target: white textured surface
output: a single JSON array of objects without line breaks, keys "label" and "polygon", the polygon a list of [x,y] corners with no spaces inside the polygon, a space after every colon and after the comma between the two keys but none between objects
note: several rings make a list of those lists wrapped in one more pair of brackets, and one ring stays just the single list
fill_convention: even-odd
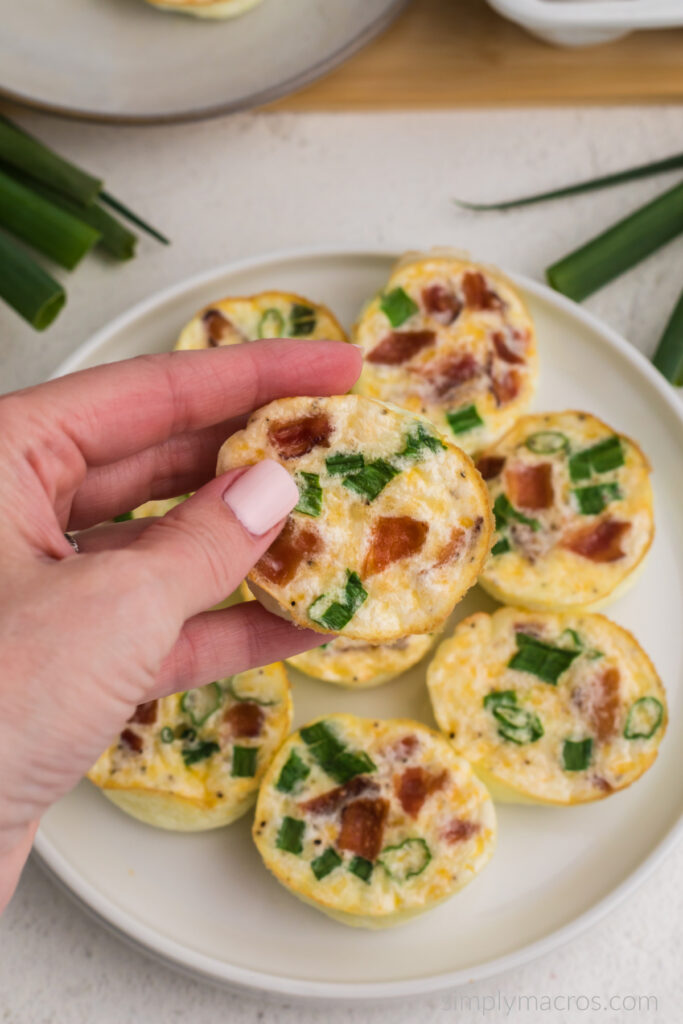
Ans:
[{"label": "white textured surface", "polygon": [[[481,257],[538,277],[548,263],[676,179],[670,177],[522,211],[475,216],[455,210],[449,199],[456,194],[474,198],[517,194],[676,151],[683,136],[683,108],[494,112],[349,116],[247,116],[200,125],[146,130],[91,127],[20,115],[24,124],[95,171],[106,172],[108,187],[175,239],[169,250],[143,240],[139,259],[118,268],[90,258],[69,281],[69,306],[47,334],[36,335],[3,307],[0,311],[0,382],[3,391],[46,377],[62,358],[110,318],[157,289],[217,263],[301,244],[458,245]],[[594,1022],[678,1023],[683,995],[680,952],[683,933],[683,849],[679,848],[630,900],[591,931],[562,950],[520,970],[443,997],[384,1008],[304,1008],[229,995],[179,976],[128,948],[89,920],[30,865],[0,928],[0,1021],[14,1024],[184,1020],[244,1024],[263,1020],[286,1024],[323,1020],[336,1024],[411,1024],[417,1017],[429,1024],[508,1020],[522,1024]],[[588,306],[650,353],[681,288],[682,238],[593,298]],[[651,999],[633,1010],[632,996]]]}]

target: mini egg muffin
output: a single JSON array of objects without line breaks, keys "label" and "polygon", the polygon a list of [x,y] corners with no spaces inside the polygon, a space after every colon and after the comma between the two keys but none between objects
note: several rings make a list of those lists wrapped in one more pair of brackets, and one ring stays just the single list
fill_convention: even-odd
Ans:
[{"label": "mini egg muffin", "polygon": [[319,647],[287,659],[288,663],[307,675],[317,679],[355,689],[367,688],[382,684],[402,674],[418,663],[435,643],[436,633],[403,637],[389,643],[377,644],[341,637]]},{"label": "mini egg muffin", "polygon": [[595,609],[618,597],[631,582],[653,540],[654,526],[649,464],[638,445],[589,413],[571,411],[524,416],[498,444],[485,452],[476,463],[489,487],[496,521],[496,540],[479,582],[498,601],[538,610]]},{"label": "mini egg muffin", "polygon": [[299,898],[345,924],[376,928],[397,924],[443,901],[471,881],[490,859],[495,845],[496,823],[492,800],[465,760],[457,756],[448,742],[432,729],[406,719],[375,721],[336,713],[309,724],[287,740],[272,763],[260,789],[253,827],[254,840],[266,865],[279,881]]},{"label": "mini egg muffin", "polygon": [[215,302],[201,310],[182,330],[175,348],[180,350],[201,349],[231,345],[264,338],[298,338],[310,340],[321,339],[343,341],[348,340],[342,327],[328,308],[295,294],[278,291],[266,291],[247,297],[229,297]]},{"label": "mini egg muffin", "polygon": [[469,262],[460,256],[437,250],[431,254],[407,254],[395,267],[384,290],[368,303],[354,329],[353,341],[362,347],[365,358],[364,369],[354,391],[392,403],[428,417],[440,431],[472,455],[504,435],[530,403],[538,373],[534,324],[517,290],[497,270]]},{"label": "mini egg muffin", "polygon": [[186,14],[209,19],[224,19],[237,16],[248,11],[257,5],[262,0],[146,0],[149,4],[161,10]]},{"label": "mini egg muffin", "polygon": [[601,799],[632,784],[653,764],[667,724],[666,694],[651,661],[631,634],[602,615],[587,613],[537,613],[506,607],[491,614],[477,613],[459,623],[452,637],[440,645],[428,670],[428,686],[436,720],[458,752],[470,762],[495,799],[510,802],[569,805]]},{"label": "mini egg muffin", "polygon": [[[355,689],[368,688],[382,684],[405,672],[419,662],[435,643],[438,633],[401,638],[388,644],[373,644],[344,637],[340,637],[318,647],[289,658],[285,661],[309,677]],[[240,585],[239,594],[243,601],[256,600],[245,581]]]},{"label": "mini egg muffin", "polygon": [[231,435],[219,452],[217,474],[267,458],[275,459],[290,472],[299,487],[300,499],[280,534],[249,575],[251,589],[269,610],[288,617],[301,626],[373,643],[391,642],[408,635],[432,632],[447,618],[457,601],[475,581],[489,550],[492,522],[487,489],[467,454],[440,439],[428,422],[358,395],[323,398],[298,397],[276,400],[253,414],[244,430]]},{"label": "mini egg muffin", "polygon": [[227,825],[245,813],[253,803],[264,772],[291,727],[292,704],[287,676],[282,663],[275,663],[191,690],[139,705],[114,744],[102,754],[87,776],[112,802],[137,819],[160,828],[181,831],[201,831]]}]

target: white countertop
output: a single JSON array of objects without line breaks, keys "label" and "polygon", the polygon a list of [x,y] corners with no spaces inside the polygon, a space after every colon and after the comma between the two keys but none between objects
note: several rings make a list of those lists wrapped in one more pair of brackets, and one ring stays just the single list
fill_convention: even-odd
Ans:
[{"label": "white countertop", "polygon": [[[359,115],[248,115],[196,125],[142,129],[87,126],[16,112],[24,126],[92,170],[106,175],[108,188],[174,239],[169,249],[143,239],[138,259],[118,267],[91,257],[68,280],[68,306],[51,330],[37,335],[4,307],[0,308],[0,392],[39,381],[96,329],[143,297],[199,271],[237,258],[305,245],[353,245],[403,248],[446,243],[467,249],[477,257],[538,278],[549,263],[676,180],[674,175],[525,210],[475,216],[455,209],[451,197],[483,198],[517,195],[673,153],[681,148],[683,108],[610,109]],[[418,1017],[425,1024],[469,1024],[481,1020],[520,1022],[673,1024],[682,1018],[683,849],[681,845],[628,901],[591,930],[557,952],[515,971],[445,996],[384,1007],[318,1009],[231,995],[176,974],[121,943],[89,918],[30,865],[0,926],[0,1020],[9,1024],[117,1024],[122,1021],[294,1024],[323,1020],[332,1024],[410,1024]],[[586,305],[650,354],[683,285],[683,237],[590,300]],[[651,998],[633,1010],[629,997]]]}]

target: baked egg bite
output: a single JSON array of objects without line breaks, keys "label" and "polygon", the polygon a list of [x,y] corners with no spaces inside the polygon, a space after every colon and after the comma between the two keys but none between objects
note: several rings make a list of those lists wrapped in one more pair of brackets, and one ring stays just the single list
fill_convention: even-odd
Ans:
[{"label": "baked egg bite", "polygon": [[478,582],[500,602],[541,610],[594,609],[614,600],[634,578],[634,572],[641,564],[654,536],[654,526],[649,464],[638,445],[589,413],[571,411],[524,416],[499,443],[484,453],[476,464],[488,485],[495,513],[496,535],[490,557]]},{"label": "baked egg bite", "polygon": [[161,10],[192,15],[198,17],[210,19],[224,19],[234,17],[244,13],[256,6],[262,0],[146,0],[149,4]]},{"label": "baked egg bite", "polygon": [[[312,678],[354,689],[368,688],[382,684],[405,672],[419,662],[435,643],[438,633],[407,637],[385,644],[373,644],[344,637],[336,638],[319,647],[286,659],[286,663]],[[256,600],[245,581],[240,586],[239,592],[243,602]]]},{"label": "baked egg bite", "polygon": [[440,645],[429,667],[427,681],[436,720],[459,754],[467,759],[497,801],[569,805],[601,799],[634,783],[653,763],[666,728],[667,716],[665,692],[651,661],[630,633],[602,615],[587,613],[540,613],[505,607],[491,614],[477,613],[459,623],[452,637]]},{"label": "baked egg bite", "polygon": [[367,304],[353,330],[353,341],[362,347],[365,359],[363,371],[354,391],[392,403],[428,417],[442,433],[472,455],[501,437],[529,405],[538,373],[535,332],[532,319],[514,286],[497,270],[470,262],[458,255],[436,251],[432,254],[407,254],[395,267],[384,290]]},{"label": "baked egg bite", "polygon": [[441,902],[471,881],[490,859],[495,845],[496,823],[492,800],[465,760],[457,756],[448,742],[435,731],[407,719],[380,721],[336,713],[313,722],[291,736],[276,755],[260,788],[253,829],[254,839],[266,866],[285,887],[312,906],[347,924],[375,928],[397,924]]},{"label": "baked egg bite", "polygon": [[299,397],[276,400],[253,414],[244,430],[231,435],[219,452],[217,474],[267,458],[276,460],[290,472],[299,487],[300,499],[279,535],[248,577],[251,589],[267,608],[302,626],[372,643],[384,643],[436,630],[475,581],[489,550],[492,520],[486,487],[468,455],[438,437],[431,424],[407,413],[357,395],[322,398]]},{"label": "baked egg bite", "polygon": [[312,340],[324,339],[329,340],[348,341],[346,334],[336,318],[327,307],[295,294],[279,291],[266,291],[247,297],[228,297],[211,304],[200,311],[182,330],[175,348],[180,350],[203,349],[235,344],[266,338],[298,338]]},{"label": "baked egg bite", "polygon": [[114,804],[137,819],[160,828],[181,831],[201,831],[227,825],[245,813],[254,802],[260,782],[271,759],[291,728],[292,704],[287,676],[283,663],[275,663],[194,689],[139,705],[116,741],[102,754],[87,776]]},{"label": "baked egg bite", "polygon": [[374,644],[345,637],[337,638],[322,646],[289,658],[287,662],[308,676],[354,689],[360,689],[379,685],[397,677],[418,663],[432,647],[436,638],[435,634],[405,636],[389,643]]}]

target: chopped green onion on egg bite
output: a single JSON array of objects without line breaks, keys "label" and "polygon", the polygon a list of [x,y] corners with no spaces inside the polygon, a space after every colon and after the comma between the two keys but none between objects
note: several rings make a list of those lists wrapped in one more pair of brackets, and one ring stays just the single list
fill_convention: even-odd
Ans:
[{"label": "chopped green onion on egg bite", "polygon": [[477,466],[489,488],[495,519],[496,531],[490,557],[479,580],[483,588],[501,602],[542,610],[596,609],[615,599],[634,581],[655,534],[648,461],[636,443],[588,413],[569,411],[523,416],[502,440],[479,456]]},{"label": "chopped green onion on egg bite", "polygon": [[280,291],[266,291],[246,297],[229,297],[215,302],[201,310],[182,330],[175,347],[181,351],[226,346],[260,339],[277,338],[295,338],[303,340],[325,340],[348,341],[347,336],[336,318],[326,306],[294,294]]},{"label": "chopped green onion on egg bite", "polygon": [[254,803],[260,782],[273,756],[290,730],[293,710],[288,679],[283,663],[275,663],[191,690],[147,702],[136,709],[116,740],[101,756],[86,776],[119,808],[143,822],[166,830],[199,831],[227,825],[244,814]]},{"label": "chopped green onion on egg bite", "polygon": [[470,762],[495,799],[512,802],[570,805],[601,799],[631,785],[653,764],[666,728],[666,695],[651,661],[631,634],[601,614],[587,613],[540,613],[505,607],[491,614],[478,613],[460,621],[452,637],[439,646],[428,670],[428,687],[436,720],[457,751]]},{"label": "chopped green onion on egg bite", "polygon": [[253,414],[245,429],[230,436],[219,452],[217,473],[273,458],[288,470],[299,487],[300,499],[283,529],[249,576],[251,589],[267,608],[308,628],[371,643],[389,643],[414,634],[430,633],[439,628],[463,594],[474,584],[490,548],[492,518],[486,487],[468,455],[438,436],[431,424],[406,412],[357,395],[278,399]]},{"label": "chopped green onion on egg bite", "polygon": [[469,453],[477,453],[501,437],[529,405],[538,375],[534,324],[516,288],[496,269],[476,264],[447,249],[425,254],[409,253],[397,263],[383,291],[368,302],[354,328],[353,339],[364,351],[364,369],[354,392],[389,402],[429,418],[443,435]]},{"label": "chopped green onion on egg bite", "polygon": [[343,923],[376,929],[403,922],[450,897],[474,878],[490,859],[495,845],[496,823],[491,799],[465,760],[457,756],[448,741],[422,724],[402,719],[375,721],[346,714],[334,714],[308,724],[286,740],[270,767],[260,789],[253,827],[254,840],[266,866],[284,886],[301,899]]}]

